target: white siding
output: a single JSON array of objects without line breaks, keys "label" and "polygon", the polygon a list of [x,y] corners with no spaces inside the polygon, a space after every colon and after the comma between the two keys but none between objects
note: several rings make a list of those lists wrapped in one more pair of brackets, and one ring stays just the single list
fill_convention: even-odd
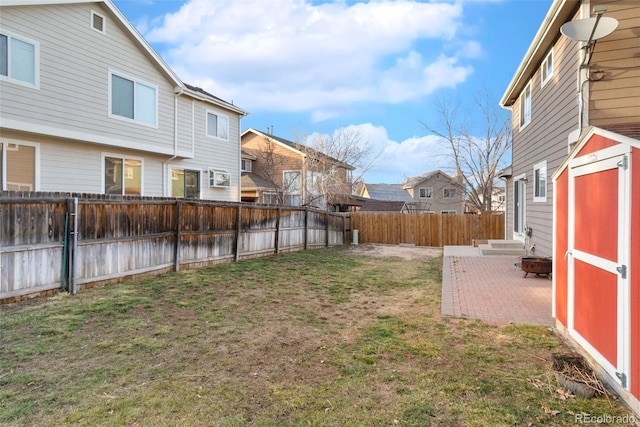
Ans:
[{"label": "white siding", "polygon": [[[194,159],[176,159],[169,163],[173,167],[202,170],[201,181],[202,198],[207,199],[225,201],[239,201],[240,171],[240,133],[240,119],[239,115],[203,102],[194,100],[194,132],[195,146]],[[224,115],[229,117],[229,141],[206,137],[206,110]],[[231,175],[231,186],[227,188],[209,188],[208,171],[210,167],[227,170]],[[191,132],[186,129],[187,123],[181,120],[179,136],[181,150],[187,143],[191,144]],[[191,111],[191,101],[188,105],[180,100],[181,109],[188,107],[189,115]],[[184,110],[178,115],[182,117]]]},{"label": "white siding", "polygon": [[[169,164],[173,167],[201,170],[202,198],[226,201],[240,201],[240,114],[182,94],[176,95],[173,81],[105,7],[95,4],[81,4],[2,7],[0,29],[33,40],[39,44],[40,83],[38,89],[0,80],[0,111],[3,142],[27,141],[40,143],[40,190],[102,193],[103,152],[143,159],[143,196],[168,196]],[[111,72],[157,87],[157,127],[109,117],[109,79]],[[222,141],[206,137],[206,109],[225,115],[229,118],[229,141]],[[231,186],[227,188],[209,188],[207,171],[211,167],[226,169],[231,175]],[[90,27],[91,10],[105,15],[105,33],[97,32]],[[13,126],[28,133],[11,132]],[[177,142],[179,158],[174,156]]]},{"label": "white siding", "polygon": [[7,131],[2,133],[2,143],[18,143],[22,142],[35,143],[39,145],[40,165],[40,191],[67,192],[103,193],[102,182],[103,167],[102,161],[104,153],[119,155],[126,157],[143,159],[144,196],[162,196],[162,164],[164,156],[117,148],[71,142],[54,138],[39,136],[31,136],[27,138],[22,134]]},{"label": "white siding", "polygon": [[[4,120],[16,120],[41,126],[59,129],[72,129],[77,133],[86,135],[86,141],[96,141],[105,137],[113,139],[113,144],[125,147],[142,147],[146,145],[150,151],[169,152],[173,151],[174,119],[174,86],[157,65],[148,58],[123,29],[110,16],[106,10],[99,11],[108,16],[105,34],[92,30],[89,19],[92,7],[97,8],[95,4],[62,5],[23,7],[3,7],[0,28],[31,39],[40,44],[40,89],[35,89],[4,81],[0,82],[1,99],[0,112]],[[158,87],[158,128],[151,127],[108,117],[109,83],[109,70],[123,73]]]}]

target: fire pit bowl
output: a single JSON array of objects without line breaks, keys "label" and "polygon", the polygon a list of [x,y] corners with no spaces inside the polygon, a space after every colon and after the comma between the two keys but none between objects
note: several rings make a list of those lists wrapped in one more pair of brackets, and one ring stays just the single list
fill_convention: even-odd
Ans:
[{"label": "fire pit bowl", "polygon": [[552,271],[552,258],[530,257],[522,257],[520,267],[525,272],[524,277],[525,279],[529,273],[534,273],[537,277],[545,276],[549,279]]}]

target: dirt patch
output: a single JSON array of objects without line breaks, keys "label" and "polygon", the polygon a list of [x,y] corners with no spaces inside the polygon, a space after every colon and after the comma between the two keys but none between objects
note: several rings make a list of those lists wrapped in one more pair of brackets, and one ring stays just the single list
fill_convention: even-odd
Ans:
[{"label": "dirt patch", "polygon": [[349,247],[348,251],[355,254],[380,258],[386,258],[397,257],[406,260],[426,260],[442,256],[443,252],[442,248],[398,245],[376,245],[366,244],[364,245],[353,245]]}]

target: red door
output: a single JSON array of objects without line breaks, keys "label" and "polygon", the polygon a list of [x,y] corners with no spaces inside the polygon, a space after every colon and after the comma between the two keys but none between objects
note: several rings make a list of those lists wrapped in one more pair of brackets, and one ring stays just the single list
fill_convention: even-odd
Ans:
[{"label": "red door", "polygon": [[630,245],[630,190],[629,185],[630,169],[628,148],[622,144],[572,159],[569,168],[569,241],[568,247],[569,332],[598,362],[603,368],[625,388],[630,388],[628,379],[630,350],[630,305],[628,272]]}]

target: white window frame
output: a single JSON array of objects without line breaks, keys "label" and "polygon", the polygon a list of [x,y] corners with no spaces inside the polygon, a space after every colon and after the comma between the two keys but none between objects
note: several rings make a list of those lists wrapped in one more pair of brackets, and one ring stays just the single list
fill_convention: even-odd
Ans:
[{"label": "white window frame", "polygon": [[547,161],[545,160],[534,165],[533,170],[533,202],[547,202],[548,183],[547,168]]},{"label": "white window frame", "polygon": [[[106,34],[106,22],[107,24],[106,16],[93,10],[91,10],[90,15],[90,28],[95,31],[102,34]],[[97,17],[96,16],[102,19],[102,24],[103,22],[102,28],[101,30],[95,27],[94,22],[94,17]]]},{"label": "white window frame", "polygon": [[[241,159],[241,171],[244,172],[252,172],[252,160],[248,159]],[[248,168],[244,166],[247,164],[248,164]]]},{"label": "white window frame", "polygon": [[[229,116],[220,113],[211,109],[207,109],[205,115],[206,113],[205,120],[205,135],[210,138],[224,141],[228,141],[230,136],[229,137],[230,129],[230,121]],[[219,120],[217,120],[216,135],[209,134],[209,119],[210,115],[215,115],[218,119],[223,117],[226,121],[226,131],[227,135],[225,137],[221,137],[217,135],[219,126]]]},{"label": "white window frame", "polygon": [[457,214],[457,211],[455,210],[441,210],[440,213],[443,214],[449,214],[453,215]]},{"label": "white window frame", "polygon": [[[299,206],[302,202],[302,194],[303,184],[302,180],[303,178],[301,170],[283,170],[283,204],[290,206]],[[297,173],[299,182],[297,187],[293,188],[297,191],[291,191],[291,187],[288,182],[285,175],[289,173]],[[287,198],[292,198],[294,197],[297,196],[297,204],[287,204]]]},{"label": "white window frame", "polygon": [[34,176],[35,186],[31,191],[40,191],[40,143],[20,142],[8,142],[5,140],[0,140],[0,161],[2,165],[1,169],[2,173],[1,181],[2,185],[1,191],[7,191],[7,151],[18,151],[18,146],[24,146],[33,147],[35,150],[34,156],[35,156],[34,166],[35,170]]},{"label": "white window frame", "polygon": [[532,113],[531,108],[532,102],[531,81],[529,81],[523,90],[520,96],[519,103],[519,129],[524,129],[531,121]]},{"label": "white window frame", "polygon": [[[0,75],[0,79],[9,82],[36,89],[40,88],[40,43],[31,39],[0,28],[0,34],[7,37],[7,75]],[[34,83],[16,78],[12,74],[12,51],[11,42],[12,38],[18,41],[32,45],[34,49],[33,68],[34,66]]]},{"label": "white window frame", "polygon": [[[167,197],[179,197],[173,195],[172,180],[178,180],[177,172],[182,172],[186,180],[186,176],[185,172],[189,171],[198,173],[198,180],[199,186],[198,191],[198,195],[197,199],[201,199],[203,190],[202,185],[202,170],[198,168],[193,168],[178,166],[171,166],[170,164],[169,169],[167,190]],[[182,197],[186,198],[186,195]]]},{"label": "white window frame", "polygon": [[[231,175],[229,171],[225,169],[220,168],[210,167],[209,170],[209,188],[231,188]],[[217,184],[216,177],[219,175],[227,175],[226,185],[222,184]]]},{"label": "white window frame", "polygon": [[[263,204],[270,205],[279,205],[280,200],[279,198],[279,194],[276,192],[264,192],[263,195]],[[266,197],[273,198],[271,197],[275,198],[275,203],[268,203],[266,199],[268,198]]]},{"label": "white window frame", "polygon": [[[158,129],[158,102],[159,94],[158,87],[150,83],[120,72],[109,69],[108,72],[108,117],[111,118],[128,122],[142,125]],[[131,118],[112,113],[112,107],[113,97],[112,87],[113,75],[126,80],[132,81],[134,85],[134,112],[133,110],[134,117]],[[153,89],[155,94],[155,100],[153,108],[154,116],[154,122],[150,123],[136,118],[136,98],[135,100],[136,88],[138,85]]]},{"label": "white window frame", "polygon": [[[453,199],[457,197],[458,189],[453,187],[447,187],[443,188],[443,198],[446,199]],[[447,195],[447,192],[453,191],[453,195]]]},{"label": "white window frame", "polygon": [[541,74],[541,87],[545,87],[546,83],[550,81],[553,76],[554,67],[553,54],[553,49],[551,49],[543,61],[541,67],[540,76]]},{"label": "white window frame", "polygon": [[[418,190],[418,192],[419,198],[424,199],[431,199],[433,195],[433,188],[431,187],[420,187]],[[422,190],[424,190],[426,191],[424,192],[429,194],[424,196],[422,194]]]},{"label": "white window frame", "polygon": [[[145,177],[144,158],[135,156],[127,155],[119,153],[112,153],[102,152],[101,155],[101,189],[99,194],[105,194],[105,177],[106,173],[105,166],[105,158],[109,157],[112,158],[122,159],[123,161],[130,160],[141,161],[140,169],[141,167],[140,178],[140,196],[144,196],[144,185]],[[127,195],[124,193],[125,187],[123,182],[123,191],[122,195]],[[123,166],[123,174],[124,172],[124,168]]]}]

